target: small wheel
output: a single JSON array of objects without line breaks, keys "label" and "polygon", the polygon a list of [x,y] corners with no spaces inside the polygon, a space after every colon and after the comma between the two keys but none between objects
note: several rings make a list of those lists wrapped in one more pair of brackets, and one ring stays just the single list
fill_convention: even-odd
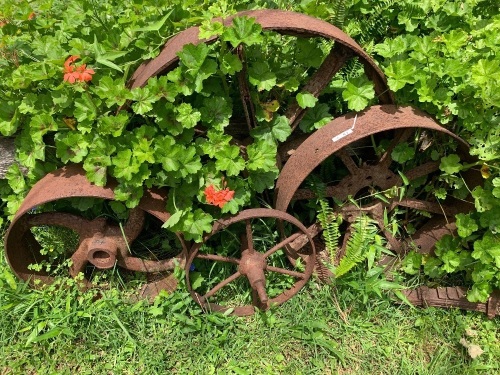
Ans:
[{"label": "small wheel", "polygon": [[[56,277],[45,267],[57,268],[60,262],[67,266],[69,274],[74,278],[83,272],[84,277],[82,282],[84,289],[92,286],[92,275],[94,271],[118,268],[129,273],[137,272],[146,274],[146,282],[139,291],[139,296],[152,298],[162,289],[174,290],[176,286],[175,280],[171,274],[177,261],[182,267],[186,252],[186,246],[181,238],[170,239],[170,243],[163,248],[174,247],[162,252],[158,248],[148,247],[147,241],[151,241],[151,235],[141,234],[143,228],[146,224],[149,230],[156,231],[156,237],[161,226],[170,216],[164,209],[165,194],[160,191],[147,190],[138,207],[130,211],[127,221],[122,225],[104,216],[90,219],[71,212],[57,212],[62,202],[77,198],[96,198],[94,202],[102,200],[109,201],[114,199],[112,182],[105,187],[99,187],[89,183],[82,168],[77,165],[71,165],[48,174],[35,185],[26,197],[8,229],[5,239],[5,249],[8,262],[17,276],[33,285],[53,283]],[[59,257],[53,257],[41,250],[47,233],[57,236],[65,249]],[[40,212],[49,204],[55,211]]]},{"label": "small wheel", "polygon": [[[333,208],[347,224],[338,254],[342,255],[349,240],[352,224],[364,213],[375,221],[389,248],[396,254],[403,255],[412,249],[425,253],[431,253],[437,240],[455,230],[454,215],[461,212],[468,212],[474,207],[472,202],[467,200],[469,190],[480,183],[481,178],[478,172],[471,170],[462,174],[465,194],[460,199],[447,194],[446,199],[437,199],[438,195],[446,194],[445,188],[437,194],[435,190],[439,183],[440,169],[440,159],[448,151],[447,146],[456,147],[456,152],[462,162],[470,163],[475,161],[469,156],[467,144],[451,132],[441,127],[427,115],[413,108],[387,105],[372,107],[360,113],[352,113],[336,119],[319,130],[304,141],[290,158],[279,176],[276,187],[276,209],[286,211],[292,201],[296,201],[295,211],[302,200],[317,199],[318,195],[309,185],[320,183],[323,187],[322,195],[343,203]],[[398,227],[393,230],[387,223],[391,214]]]},{"label": "small wheel", "polygon": [[[315,261],[315,248],[311,237],[304,226],[291,215],[271,209],[247,209],[234,216],[217,221],[211,233],[205,238],[203,243],[196,244],[191,248],[186,265],[186,282],[193,298],[205,311],[225,311],[232,309],[233,315],[244,316],[253,314],[256,308],[267,311],[271,306],[282,304],[293,296],[306,284],[312,273]],[[287,233],[283,237],[278,233]],[[243,289],[246,293],[240,294]]]}]

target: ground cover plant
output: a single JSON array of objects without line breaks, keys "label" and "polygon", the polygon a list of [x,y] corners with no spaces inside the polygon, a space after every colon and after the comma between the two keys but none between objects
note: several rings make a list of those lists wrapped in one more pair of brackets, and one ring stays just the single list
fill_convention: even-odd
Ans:
[{"label": "ground cover plant", "polygon": [[[0,135],[16,138],[16,161],[0,184],[0,225],[6,226],[31,186],[48,172],[68,163],[82,163],[90,181],[101,186],[111,177],[117,179],[116,201],[102,209],[117,220],[124,220],[129,209],[137,205],[145,186],[167,187],[169,192],[166,208],[173,214],[161,233],[182,232],[187,240],[200,241],[216,219],[247,207],[271,206],[274,182],[279,172],[275,163],[278,144],[289,137],[291,131],[284,113],[290,101],[311,109],[298,126],[300,131],[308,134],[347,111],[359,111],[377,102],[373,87],[356,60],[349,64],[318,99],[300,89],[333,46],[322,40],[287,37],[263,31],[251,18],[238,18],[232,28],[209,22],[212,17],[227,17],[238,10],[260,8],[292,9],[330,21],[356,39],[381,65],[399,104],[412,104],[435,116],[439,122],[469,142],[478,162],[470,163],[461,160],[453,145],[435,142],[425,156],[440,162],[440,171],[427,188],[421,181],[397,191],[369,192],[381,200],[408,194],[427,194],[443,201],[450,194],[463,200],[471,192],[476,211],[457,216],[458,236],[440,239],[433,256],[410,252],[401,268],[409,277],[397,276],[394,282],[385,280],[375,263],[386,245],[367,218],[360,218],[357,251],[337,272],[346,274],[331,286],[321,286],[314,280],[302,294],[279,310],[260,314],[246,320],[208,314],[203,316],[185,291],[160,296],[153,305],[123,301],[113,288],[123,275],[101,275],[103,299],[94,302],[94,292],[80,293],[69,279],[44,290],[32,291],[15,281],[4,261],[0,272],[3,371],[16,373],[26,366],[40,373],[84,371],[96,366],[102,371],[132,372],[124,361],[133,361],[142,372],[170,369],[198,374],[204,369],[234,373],[289,372],[298,366],[298,373],[372,373],[366,362],[375,362],[379,373],[494,373],[498,368],[498,322],[459,312],[417,311],[391,305],[381,292],[404,285],[462,283],[470,288],[468,300],[483,303],[500,284],[500,249],[499,224],[500,196],[499,57],[500,11],[494,2],[430,0],[415,4],[409,1],[303,1],[290,4],[267,1],[248,2],[172,1],[165,5],[150,1],[76,1],[0,2]],[[167,38],[194,24],[201,24],[201,37],[220,35],[220,42],[185,47],[179,54],[180,65],[165,76],[151,79],[145,87],[129,90],[125,82],[140,63],[157,55]],[[243,70],[249,76],[249,99],[255,107],[255,118],[244,158],[234,140],[242,141],[245,135],[228,135],[233,122],[248,123],[240,99],[238,75]],[[417,141],[402,142],[392,154],[402,175],[419,159]],[[340,202],[313,200],[301,209],[303,221],[332,216],[328,208]],[[401,225],[405,213],[386,218],[394,233],[411,232],[425,213],[410,213],[417,219]],[[242,353],[254,339],[264,348],[266,335],[275,336],[279,346],[263,354],[257,349],[246,357]],[[481,170],[483,184],[470,191],[461,174],[469,169]],[[342,223],[340,218],[336,226],[330,221],[325,240],[335,252]],[[67,206],[95,216],[96,203],[80,200]],[[149,239],[167,254],[173,243],[168,234]],[[68,234],[49,233],[47,253],[57,252],[59,238]],[[474,360],[465,352],[476,344],[485,352]],[[372,143],[373,153],[382,152],[386,144],[382,137]],[[363,204],[370,196],[350,197],[350,204]],[[63,361],[65,350],[86,353]],[[245,66],[234,52],[243,50],[247,58]],[[156,346],[169,347],[164,355],[157,355]],[[320,191],[321,183],[315,178],[308,182]],[[108,369],[100,357],[112,363]],[[200,277],[195,283],[211,282]],[[48,360],[55,353],[61,360]],[[163,336],[176,338],[168,343]]]}]

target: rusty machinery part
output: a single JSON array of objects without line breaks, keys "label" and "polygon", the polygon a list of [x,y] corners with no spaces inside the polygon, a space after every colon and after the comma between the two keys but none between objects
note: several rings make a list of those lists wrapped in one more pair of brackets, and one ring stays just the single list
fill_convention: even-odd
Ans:
[{"label": "rusty machinery part", "polygon": [[[329,83],[334,75],[340,70],[349,59],[356,56],[363,65],[367,77],[374,82],[375,92],[381,104],[390,104],[394,103],[393,93],[389,90],[386,79],[383,73],[369,56],[352,38],[336,27],[324,21],[302,14],[289,11],[277,10],[256,10],[240,12],[223,20],[215,19],[229,26],[235,17],[247,16],[252,17],[261,25],[263,30],[274,31],[280,34],[307,38],[320,37],[334,41],[335,45],[329,54],[311,78],[301,90],[312,94],[317,97]],[[149,78],[165,73],[173,69],[177,65],[179,58],[177,54],[186,44],[212,43],[217,40],[216,35],[208,39],[199,40],[199,27],[190,27],[168,40],[160,54],[155,58],[141,64],[133,74],[128,83],[129,88],[143,87],[147,82]],[[287,107],[286,115],[294,129],[305,114],[305,109],[300,108],[296,102]],[[244,97],[245,86],[239,82],[245,109],[252,104],[244,102],[249,100]],[[241,50],[236,52],[243,58]]]},{"label": "rusty machinery part", "polygon": [[[420,153],[435,139],[447,138],[453,140],[457,147],[456,152],[462,161],[472,163],[476,160],[469,155],[467,143],[448,130],[440,126],[429,116],[421,111],[411,107],[398,107],[394,105],[374,106],[360,113],[351,113],[334,120],[307,138],[290,157],[280,174],[276,185],[275,208],[286,213],[291,202],[316,198],[316,194],[303,183],[307,177],[330,157],[336,158],[347,173],[335,183],[325,186],[324,196],[346,202],[349,197],[366,194],[367,190],[381,191],[403,187],[403,177],[389,167],[393,162],[391,154],[398,144],[413,140]],[[432,199],[416,197],[397,196],[383,200],[373,199],[360,200],[361,204],[348,203],[336,208],[337,212],[349,224],[362,214],[366,214],[374,220],[387,242],[388,247],[398,256],[404,256],[409,250],[414,249],[424,254],[432,253],[435,243],[446,234],[452,234],[456,228],[453,217],[458,213],[468,212],[474,207],[472,203],[450,197],[442,202]],[[406,233],[395,236],[384,224],[384,215],[397,209],[424,211],[430,217],[424,219],[413,234]],[[403,172],[409,182],[439,174],[440,161],[429,159]],[[365,148],[379,135],[390,139],[382,155],[376,156],[371,155],[365,161],[363,153],[356,153],[355,149]],[[481,184],[481,177],[478,171],[470,170],[461,174],[469,189]],[[348,225],[336,257],[337,262],[345,250],[351,227]],[[319,223],[314,223],[308,228],[313,237],[322,232]],[[318,274],[326,278],[333,276],[327,269],[318,262]],[[323,246],[318,248],[318,259],[329,258],[322,255]],[[426,303],[433,304],[434,299],[430,298]],[[463,302],[457,302],[457,307],[463,306]],[[417,133],[419,138],[415,139]]]},{"label": "rusty machinery part", "polygon": [[[5,249],[7,261],[16,275],[21,279],[29,282],[33,285],[38,283],[49,284],[54,281],[54,277],[43,271],[30,270],[30,265],[39,263],[47,259],[40,252],[41,246],[31,232],[31,228],[51,226],[68,228],[78,235],[78,243],[76,251],[70,256],[71,262],[68,273],[74,277],[91,265],[100,270],[110,269],[116,266],[126,270],[145,273],[148,280],[138,292],[138,297],[153,298],[161,289],[174,290],[177,283],[171,273],[177,261],[182,267],[186,254],[186,247],[181,237],[177,238],[180,248],[175,251],[178,255],[174,258],[160,259],[150,259],[134,256],[130,252],[130,246],[140,233],[144,224],[146,213],[150,214],[163,224],[171,215],[164,208],[165,193],[159,190],[146,190],[137,208],[131,210],[127,222],[121,227],[114,223],[110,223],[103,217],[90,220],[71,213],[59,212],[49,212],[33,213],[37,208],[47,203],[70,198],[91,197],[106,200],[114,200],[113,189],[117,183],[111,182],[103,188],[92,184],[87,180],[84,170],[78,165],[69,165],[48,174],[33,186],[14,217],[5,236]],[[84,288],[91,286],[91,282],[85,277],[83,283]]]},{"label": "rusty machinery part", "polygon": [[[186,265],[186,283],[193,298],[205,311],[226,311],[233,308],[232,314],[240,316],[252,315],[256,308],[266,310],[274,305],[282,304],[296,294],[308,281],[314,269],[315,257],[315,249],[313,241],[306,228],[295,218],[289,214],[271,209],[258,208],[245,210],[235,215],[216,222],[211,233],[205,237],[204,243],[196,244],[191,248]],[[269,236],[269,225],[273,225],[277,236],[277,227],[287,227],[291,232],[281,238],[279,243],[269,246],[258,237],[260,228],[265,227],[265,236]],[[233,305],[225,299],[229,298],[225,290],[231,289],[231,283],[243,282],[250,293],[246,301],[237,297]],[[199,287],[194,291],[190,275],[194,272],[205,273],[206,282],[213,274],[216,278],[211,284],[207,284],[203,292]],[[223,255],[219,252],[214,254],[205,252],[204,245],[213,242],[227,250],[232,247],[229,253]],[[230,226],[232,233],[239,233],[231,239],[231,245],[222,244],[217,236]],[[218,265],[224,272],[224,276],[213,267]],[[300,261],[289,262],[289,259],[297,260],[300,256]],[[281,280],[278,286],[273,284]],[[287,278],[286,282],[279,278]],[[214,251],[212,246],[210,251]]]},{"label": "rusty machinery part", "polygon": [[459,287],[447,287],[429,288],[425,286],[422,286],[414,290],[402,291],[411,303],[416,306],[427,307],[431,306],[435,307],[450,308],[457,308],[485,313],[491,319],[500,314],[500,290],[496,290],[485,303],[473,303],[468,301],[466,297],[467,288]]}]

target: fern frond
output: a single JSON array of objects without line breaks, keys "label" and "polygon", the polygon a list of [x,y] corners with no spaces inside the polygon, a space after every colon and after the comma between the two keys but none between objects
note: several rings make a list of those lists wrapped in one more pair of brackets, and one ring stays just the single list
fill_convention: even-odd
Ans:
[{"label": "fern frond", "polygon": [[323,198],[319,199],[320,209],[317,216],[320,223],[323,229],[322,235],[325,242],[326,249],[332,260],[334,259],[338,246],[338,242],[341,235],[340,232],[339,227],[342,222],[342,217],[334,213],[332,207],[329,205],[327,200]]},{"label": "fern frond", "polygon": [[334,25],[341,29],[343,29],[345,20],[346,10],[346,1],[344,0],[335,0],[334,3],[330,5],[333,12],[333,17],[331,21]]},{"label": "fern frond", "polygon": [[372,219],[365,215],[362,215],[357,218],[350,228],[351,230],[350,236],[347,242],[345,255],[341,260],[335,271],[335,276],[339,277],[347,273],[355,266],[360,263],[366,258],[368,251],[375,241],[375,237],[378,231],[378,228]]}]

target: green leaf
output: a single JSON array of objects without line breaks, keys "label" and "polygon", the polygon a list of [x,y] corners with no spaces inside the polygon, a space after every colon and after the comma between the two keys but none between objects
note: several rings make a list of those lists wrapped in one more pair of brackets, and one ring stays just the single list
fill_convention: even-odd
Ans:
[{"label": "green leaf", "polygon": [[252,144],[247,147],[247,153],[248,157],[247,168],[248,170],[253,171],[261,170],[265,172],[273,170],[276,168],[276,159],[277,149],[276,145],[268,142],[263,141],[259,141]]},{"label": "green leaf", "polygon": [[375,96],[374,86],[372,82],[363,77],[359,77],[351,79],[347,82],[345,90],[342,92],[342,96],[347,102],[349,110],[359,111],[363,110]]},{"label": "green leaf", "polygon": [[57,133],[55,137],[56,149],[56,154],[65,164],[70,161],[74,163],[78,163],[82,162],[84,158],[88,153],[88,149],[90,144],[88,136],[78,132],[69,132],[65,133]]},{"label": "green leaf", "polygon": [[99,99],[92,99],[88,93],[84,93],[81,97],[75,100],[75,108],[74,115],[78,122],[84,122],[85,120],[94,121],[97,117],[98,111],[97,107],[101,104]]},{"label": "green leaf", "polygon": [[439,258],[433,257],[428,257],[425,259],[424,266],[424,274],[432,278],[438,278],[443,276],[444,275],[444,271],[441,267],[443,263],[442,262]]},{"label": "green leaf", "polygon": [[102,116],[98,119],[97,128],[98,133],[102,135],[112,135],[113,137],[117,137],[121,135],[127,124],[129,120],[129,115],[123,111],[116,115],[110,115]]},{"label": "green leaf", "polygon": [[97,63],[100,64],[104,65],[108,67],[118,71],[123,74],[123,70],[117,65],[111,61],[108,60],[102,57],[97,57],[96,60]]},{"label": "green leaf", "polygon": [[112,164],[115,166],[113,175],[117,178],[121,178],[127,181],[132,180],[133,175],[139,172],[140,164],[133,156],[132,150],[128,149],[126,150],[122,150],[117,153],[116,156],[112,157]]},{"label": "green leaf", "polygon": [[255,23],[255,19],[244,16],[245,17],[235,17],[233,20],[232,26],[226,28],[222,34],[222,40],[230,42],[233,47],[237,47],[241,43],[248,45],[248,46],[256,44],[261,43],[263,39],[261,34],[262,28],[259,24]]},{"label": "green leaf", "polygon": [[491,60],[481,59],[472,67],[471,72],[472,72],[471,79],[476,85],[477,87],[481,87],[484,85],[488,85],[496,81],[500,80],[500,60]]},{"label": "green leaf", "polygon": [[442,269],[448,273],[451,273],[457,270],[461,263],[461,260],[459,255],[456,251],[455,249],[451,249],[442,253],[440,257],[443,262],[443,264]]},{"label": "green leaf", "polygon": [[201,24],[199,28],[199,33],[198,37],[201,39],[207,39],[213,36],[217,36],[222,34],[224,30],[224,27],[222,23],[218,21],[210,20],[204,20]]},{"label": "green leaf", "polygon": [[216,155],[217,159],[215,165],[217,169],[222,171],[226,171],[227,176],[235,176],[239,174],[245,167],[245,160],[241,156],[239,147],[235,146],[228,146],[221,152]]},{"label": "green leaf", "polygon": [[493,290],[492,289],[491,285],[490,285],[486,282],[482,283],[476,284],[473,285],[471,290],[468,291],[467,296],[467,300],[470,302],[478,302],[485,303],[488,299]]},{"label": "green leaf", "polygon": [[136,102],[132,104],[132,108],[136,114],[142,115],[147,113],[153,109],[153,103],[157,100],[156,96],[151,93],[149,87],[140,88],[142,87],[137,87],[131,91],[132,99]]},{"label": "green leaf", "polygon": [[203,65],[210,51],[209,46],[204,43],[197,44],[199,45],[189,44],[185,45],[181,51],[177,53],[181,62],[187,69],[187,73],[193,77],[196,76]]},{"label": "green leaf", "polygon": [[182,217],[182,216],[186,214],[186,211],[180,210],[178,210],[168,218],[166,222],[164,223],[162,227],[165,228],[171,228],[178,224]]},{"label": "green leaf", "polygon": [[296,44],[297,52],[296,50],[295,58],[297,62],[308,67],[318,68],[321,64],[323,59],[323,53],[317,40],[311,39],[302,38],[298,38]]},{"label": "green leaf", "polygon": [[155,22],[148,24],[148,26],[138,27],[133,28],[132,31],[136,32],[139,31],[147,31],[145,32],[152,31],[159,31],[165,23],[168,20],[174,9],[172,9],[166,13],[161,19]]},{"label": "green leaf", "polygon": [[14,163],[10,165],[5,174],[5,178],[7,179],[8,183],[12,190],[16,194],[21,194],[26,190],[27,186],[25,181],[24,176],[17,163]]},{"label": "green leaf", "polygon": [[420,272],[420,268],[422,264],[422,254],[418,253],[415,251],[411,251],[404,259],[402,265],[402,269],[405,273],[409,274],[414,275],[418,274]]},{"label": "green leaf", "polygon": [[223,128],[229,124],[229,120],[232,114],[232,108],[231,104],[227,98],[218,96],[203,99],[203,105],[200,110],[201,114],[201,119],[204,123],[209,125],[214,128],[222,131]]},{"label": "green leaf", "polygon": [[484,264],[494,263],[498,269],[500,266],[500,237],[494,235],[490,233],[486,233],[483,238],[474,242],[474,250],[472,253],[472,258],[480,260]]},{"label": "green leaf", "polygon": [[463,167],[460,163],[460,157],[456,154],[451,154],[447,156],[442,158],[440,164],[439,169],[448,174],[453,174],[458,172],[462,170],[464,168]]},{"label": "green leaf", "polygon": [[286,116],[278,116],[273,119],[271,126],[271,131],[274,139],[280,142],[284,142],[291,135],[292,131],[289,121]]},{"label": "green leaf", "polygon": [[16,107],[16,103],[11,101],[7,102],[7,101],[0,100],[0,135],[9,136],[14,134],[18,130],[19,122],[20,118],[19,111]]},{"label": "green leaf", "polygon": [[312,132],[313,130],[318,129],[330,122],[333,118],[329,111],[329,106],[324,103],[319,103],[315,107],[308,110],[299,125],[301,130],[306,133]]},{"label": "green leaf", "polygon": [[199,144],[200,142],[203,152],[211,158],[215,158],[218,154],[224,151],[230,144],[232,137],[223,133],[222,131],[219,131],[212,129],[207,132],[207,140],[205,141],[200,139]]},{"label": "green leaf", "polygon": [[404,60],[399,60],[394,62],[386,68],[385,72],[388,78],[388,82],[389,86],[392,90],[396,92],[402,88],[407,84],[414,84],[418,78],[416,74],[420,64],[418,64],[415,60],[411,59],[406,59]]},{"label": "green leaf", "polygon": [[458,233],[460,237],[465,238],[469,236],[474,232],[478,230],[479,228],[476,222],[471,216],[471,214],[465,214],[461,213],[456,215],[456,223],[458,231]]},{"label": "green leaf", "polygon": [[415,152],[414,148],[409,146],[408,143],[404,142],[403,143],[399,143],[393,150],[391,154],[391,158],[395,161],[401,164],[403,164],[411,160],[415,157]]},{"label": "green leaf", "polygon": [[183,127],[187,129],[195,127],[198,122],[200,121],[201,117],[201,113],[196,110],[194,110],[190,103],[182,103],[175,107],[176,116],[176,120],[181,123]]},{"label": "green leaf", "polygon": [[304,109],[307,108],[311,108],[315,106],[318,100],[315,96],[310,93],[306,92],[301,92],[296,95],[296,99],[299,106]]},{"label": "green leaf", "polygon": [[207,213],[200,209],[197,209],[193,212],[189,212],[186,216],[182,223],[183,233],[187,241],[192,240],[196,242],[201,242],[203,234],[211,232],[213,219],[211,215]]},{"label": "green leaf", "polygon": [[227,53],[222,56],[220,68],[223,73],[226,74],[233,75],[237,72],[241,71],[243,67],[242,63],[238,56],[234,54],[230,53]]},{"label": "green leaf", "polygon": [[264,190],[269,189],[274,187],[275,181],[278,176],[278,169],[276,168],[275,170],[264,172],[259,170],[257,171],[250,171],[248,179],[250,185],[253,190],[258,193],[262,193]]},{"label": "green leaf", "polygon": [[270,71],[269,66],[266,62],[260,62],[260,61],[252,64],[249,68],[249,82],[256,87],[258,91],[268,91],[272,89],[276,84],[276,75]]}]

